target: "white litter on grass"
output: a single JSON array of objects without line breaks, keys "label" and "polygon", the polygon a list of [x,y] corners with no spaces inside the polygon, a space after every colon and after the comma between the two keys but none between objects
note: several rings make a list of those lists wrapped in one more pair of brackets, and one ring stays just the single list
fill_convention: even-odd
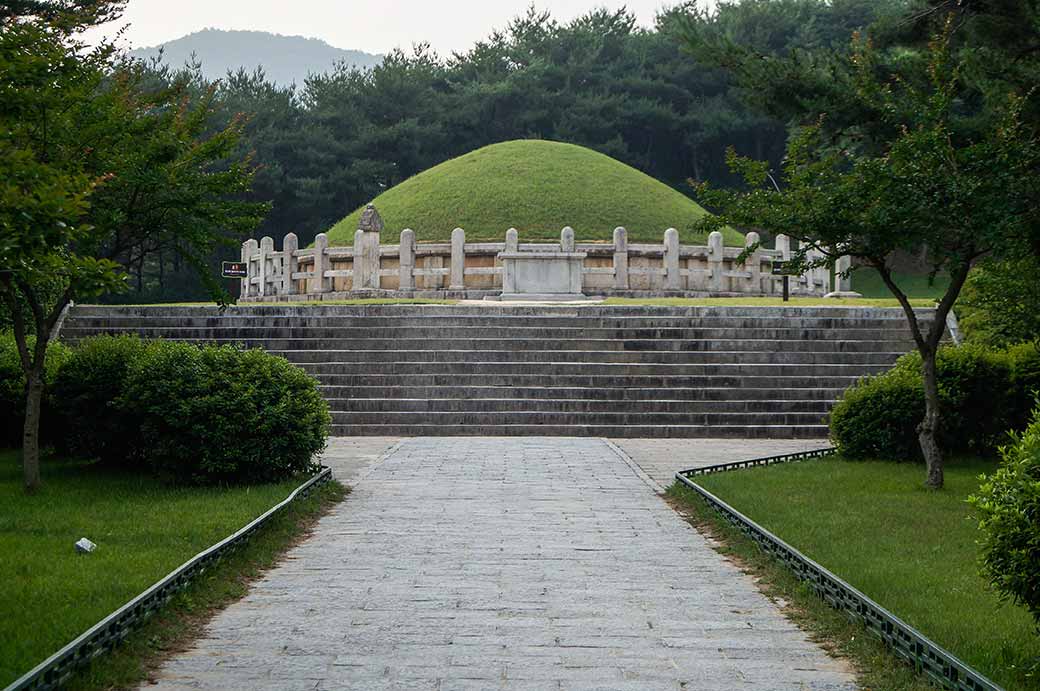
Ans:
[{"label": "white litter on grass", "polygon": [[96,550],[96,544],[85,537],[83,537],[75,543],[76,551],[82,553],[90,553]]}]

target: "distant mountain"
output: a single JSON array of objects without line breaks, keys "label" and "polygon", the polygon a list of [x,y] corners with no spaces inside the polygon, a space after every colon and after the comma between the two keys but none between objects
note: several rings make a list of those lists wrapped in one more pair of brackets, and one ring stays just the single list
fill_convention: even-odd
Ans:
[{"label": "distant mountain", "polygon": [[211,79],[223,77],[229,70],[236,71],[241,67],[251,72],[258,66],[262,66],[269,80],[280,85],[301,84],[309,74],[329,71],[338,61],[364,68],[373,66],[382,61],[382,56],[359,51],[336,48],[319,39],[282,35],[258,31],[205,29],[158,46],[133,50],[130,55],[145,59],[153,58],[163,48],[163,62],[172,67],[180,67],[190,60],[193,53],[201,63],[204,75]]}]

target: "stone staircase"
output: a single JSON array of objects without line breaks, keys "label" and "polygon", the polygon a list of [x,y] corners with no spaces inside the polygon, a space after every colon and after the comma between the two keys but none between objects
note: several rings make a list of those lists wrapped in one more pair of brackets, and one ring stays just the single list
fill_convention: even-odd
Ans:
[{"label": "stone staircase", "polygon": [[131,307],[76,306],[65,321],[61,336],[71,342],[93,334],[131,332],[145,337],[258,346],[289,359],[316,377],[333,413],[333,435],[553,435],[623,437],[735,437],[822,438],[827,435],[826,415],[843,390],[862,376],[883,371],[913,346],[902,312],[897,309],[826,307],[661,307],[623,306],[417,305],[298,306],[280,304],[235,307],[221,315],[216,308],[187,306]]}]

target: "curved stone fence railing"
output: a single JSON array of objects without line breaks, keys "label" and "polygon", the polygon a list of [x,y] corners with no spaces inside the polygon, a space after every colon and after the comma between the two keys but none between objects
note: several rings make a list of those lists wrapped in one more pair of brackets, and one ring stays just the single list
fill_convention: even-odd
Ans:
[{"label": "curved stone fence railing", "polygon": [[[247,277],[241,280],[240,299],[247,302],[334,299],[360,295],[379,295],[429,297],[479,297],[500,294],[503,284],[503,264],[498,254],[512,252],[585,252],[582,267],[582,291],[589,295],[672,296],[780,295],[783,277],[771,275],[772,262],[791,258],[791,239],[778,235],[774,249],[759,247],[742,263],[737,261],[744,248],[724,246],[722,233],[712,232],[706,246],[680,245],[676,229],[667,229],[661,244],[628,243],[626,229],[618,227],[610,243],[574,243],[572,229],[564,228],[560,243],[518,243],[516,229],[507,230],[505,243],[466,242],[464,229],[453,230],[450,243],[416,243],[413,230],[402,230],[399,244],[381,244],[379,232],[358,230],[352,247],[329,247],[327,235],[319,233],[312,248],[299,249],[296,234],[285,235],[281,251],[276,251],[272,237],[248,241],[242,244],[241,261],[247,265]],[[791,294],[819,297],[831,291],[831,273],[823,266],[789,278]],[[758,234],[751,232],[745,237],[745,247],[759,244]]]}]

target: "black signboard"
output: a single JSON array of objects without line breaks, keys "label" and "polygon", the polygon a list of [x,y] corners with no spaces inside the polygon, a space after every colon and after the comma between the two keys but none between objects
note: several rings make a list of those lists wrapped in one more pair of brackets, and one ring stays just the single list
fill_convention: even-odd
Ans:
[{"label": "black signboard", "polygon": [[793,275],[798,275],[800,272],[796,270],[794,262],[788,261],[783,261],[773,260],[771,271],[772,275],[788,276]]},{"label": "black signboard", "polygon": [[243,262],[234,262],[224,261],[222,264],[222,277],[227,278],[246,278],[248,275],[247,263]]}]

